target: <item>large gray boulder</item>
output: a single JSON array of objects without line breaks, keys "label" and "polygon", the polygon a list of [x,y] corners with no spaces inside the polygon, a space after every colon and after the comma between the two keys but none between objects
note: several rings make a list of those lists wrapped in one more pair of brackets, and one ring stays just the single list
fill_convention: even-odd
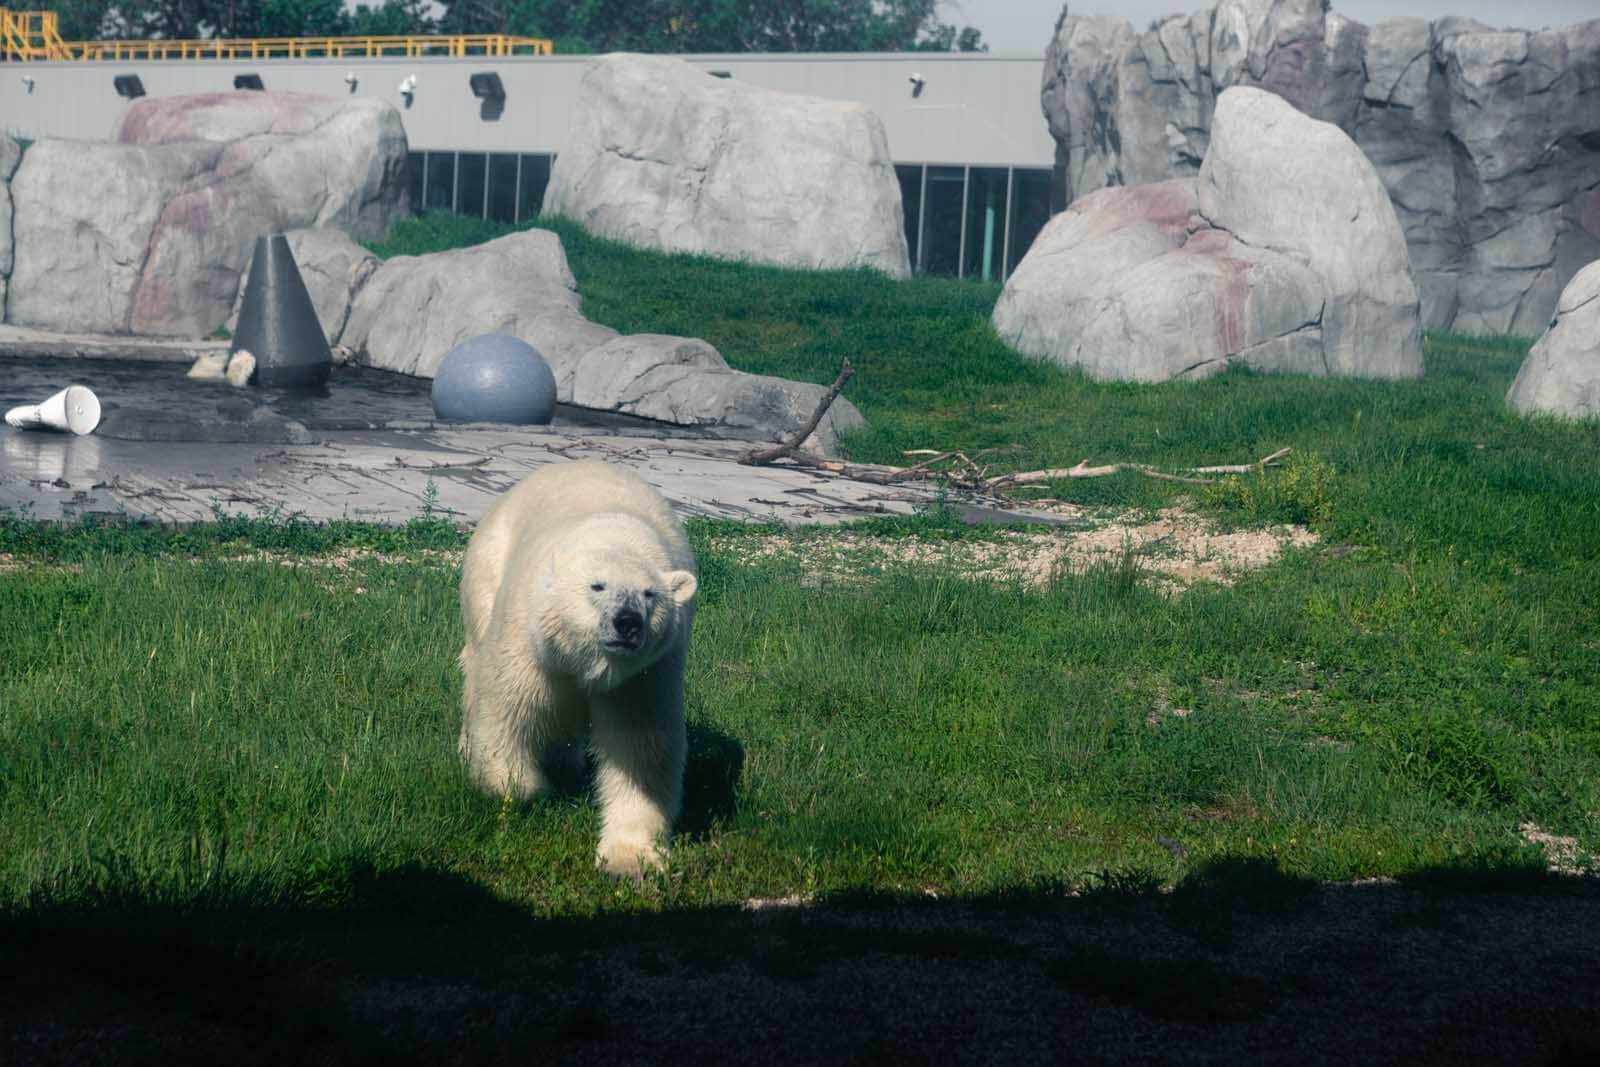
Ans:
[{"label": "large gray boulder", "polygon": [[1548,322],[1561,288],[1579,267],[1600,255],[1600,74],[1600,18],[1557,30],[1499,32],[1468,19],[1395,19],[1368,27],[1331,12],[1325,0],[1225,0],[1209,10],[1162,19],[1142,34],[1120,19],[1063,13],[1047,53],[1040,99],[1066,174],[1068,201],[1108,185],[1132,185],[1196,175],[1208,149],[1217,99],[1230,86],[1254,86],[1274,91],[1306,114],[1341,127],[1369,157],[1389,194],[1407,239],[1427,327],[1534,334]]},{"label": "large gray boulder", "polygon": [[[30,146],[12,180],[14,259],[7,304],[7,322],[19,325],[78,332],[135,333],[134,306],[149,307],[153,299],[140,291],[174,292],[180,284],[178,277],[157,278],[145,272],[149,250],[169,204],[183,191],[215,173],[223,146],[198,144],[152,148],[43,139]],[[223,288],[231,304],[238,266],[230,283],[215,270],[183,279],[183,292],[205,303],[220,303]],[[225,320],[227,302],[213,314],[192,323],[190,329],[158,332],[202,336]]]},{"label": "large gray boulder", "polygon": [[1582,269],[1562,292],[1551,326],[1532,348],[1507,394],[1509,407],[1522,414],[1550,414],[1576,418],[1600,418],[1600,260]]},{"label": "large gray boulder", "polygon": [[[698,339],[646,334],[619,337],[584,354],[573,370],[569,403],[589,409],[620,413],[682,426],[718,429],[722,432],[758,440],[785,439],[806,423],[827,391],[826,386],[734,371],[711,345]],[[864,425],[864,419],[848,400],[836,398],[804,447],[826,453],[834,452],[840,434]]]},{"label": "large gray boulder", "polygon": [[1216,110],[1214,135],[1198,178],[1102,189],[1084,197],[1049,222],[1006,284],[992,317],[998,334],[1025,354],[1080,368],[1096,378],[1148,382],[1207,376],[1237,361],[1263,371],[1375,377],[1416,377],[1422,373],[1419,309],[1402,234],[1382,187],[1355,145],[1336,127],[1307,118],[1274,94],[1242,87],[1223,94]]},{"label": "large gray boulder", "polygon": [[[541,352],[555,376],[559,403],[757,440],[785,440],[804,425],[826,390],[822,386],[732,371],[717,350],[703,340],[661,335],[623,335],[587,320],[558,235],[534,228],[464,249],[389,259],[353,285],[349,315],[339,339],[361,364],[431,379],[446,353],[468,337],[499,332],[523,339]],[[843,398],[836,401],[807,446],[828,453],[836,447],[838,434],[862,424],[860,413]],[[301,236],[299,247],[309,250],[301,270],[326,262],[346,262],[336,242]]]},{"label": "large gray boulder", "polygon": [[[358,244],[345,231],[334,229],[299,229],[284,234],[294,260],[329,344],[338,343],[349,317],[355,294],[381,263],[372,252]],[[248,263],[239,283],[239,292],[227,325],[231,331],[236,327],[250,273]]]},{"label": "large gray boulder", "polygon": [[383,262],[356,292],[340,343],[353,350],[359,363],[430,379],[446,353],[467,338],[486,333],[505,333],[535,346],[547,359],[565,399],[576,360],[591,349],[617,336],[614,330],[589,322],[581,313],[581,301],[558,235],[537,229],[510,234],[476,246],[421,256],[397,256]]},{"label": "large gray boulder", "polygon": [[7,295],[7,283],[13,267],[13,202],[10,190],[11,179],[21,160],[22,151],[18,142],[0,130],[0,321],[3,321]]},{"label": "large gray boulder", "polygon": [[114,144],[41,140],[29,148],[13,179],[15,262],[6,319],[20,326],[196,338],[227,321],[256,238],[302,227],[340,227],[361,235],[378,235],[406,208],[406,140],[397,111],[377,101],[276,93],[236,93],[142,99],[130,106],[118,126]]},{"label": "large gray boulder", "polygon": [[584,74],[567,144],[555,161],[543,210],[571,217],[593,232],[638,246],[804,268],[871,267],[898,278],[910,275],[899,187],[881,120],[862,105],[779,92],[709,75],[675,58],[619,54],[596,58]]},{"label": "large gray boulder", "polygon": [[1414,377],[1422,374],[1420,305],[1403,231],[1376,171],[1355,143],[1335,125],[1310,118],[1270,91],[1239,87],[1222,92],[1214,115],[1211,143],[1197,180],[1199,215],[1212,227],[1251,249],[1272,250],[1305,267],[1320,281],[1321,310],[1318,319],[1323,360],[1328,374],[1376,377]]}]

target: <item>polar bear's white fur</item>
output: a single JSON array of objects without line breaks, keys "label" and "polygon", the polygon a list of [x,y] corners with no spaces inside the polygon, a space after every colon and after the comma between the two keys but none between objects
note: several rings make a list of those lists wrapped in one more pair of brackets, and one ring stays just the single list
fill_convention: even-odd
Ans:
[{"label": "polar bear's white fur", "polygon": [[645,869],[663,866],[671,823],[680,808],[686,747],[683,682],[697,586],[694,558],[681,524],[660,494],[629,470],[596,461],[542,467],[501,497],[480,522],[467,547],[460,588],[466,641],[460,657],[464,678],[461,754],[475,783],[495,795],[530,800],[548,784],[541,760],[558,747],[587,733],[596,762],[602,825],[596,864],[612,874],[639,879]]}]

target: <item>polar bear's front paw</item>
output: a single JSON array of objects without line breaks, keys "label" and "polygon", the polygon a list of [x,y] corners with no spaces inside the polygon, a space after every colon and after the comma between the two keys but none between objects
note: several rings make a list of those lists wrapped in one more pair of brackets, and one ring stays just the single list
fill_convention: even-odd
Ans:
[{"label": "polar bear's front paw", "polygon": [[667,852],[657,845],[632,842],[602,842],[597,853],[596,866],[612,877],[630,880],[636,885],[642,885],[648,872],[664,870]]}]

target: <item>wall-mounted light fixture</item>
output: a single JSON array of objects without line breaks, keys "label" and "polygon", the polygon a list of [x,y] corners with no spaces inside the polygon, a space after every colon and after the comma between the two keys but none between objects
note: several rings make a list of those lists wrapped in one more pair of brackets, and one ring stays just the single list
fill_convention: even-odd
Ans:
[{"label": "wall-mounted light fixture", "polygon": [[359,81],[357,74],[353,71],[348,71],[343,79],[348,87],[350,92],[355,92],[357,88]]},{"label": "wall-mounted light fixture", "polygon": [[264,91],[264,83],[260,76],[254,73],[236,75],[233,79],[233,85],[236,90]]},{"label": "wall-mounted light fixture", "polygon": [[135,99],[146,94],[139,75],[134,74],[115,75],[113,81],[115,90],[119,96],[129,99]]},{"label": "wall-mounted light fixture", "polygon": [[492,71],[469,74],[469,85],[472,92],[480,101],[480,118],[487,122],[498,121],[503,114],[506,97],[506,89],[498,74]]},{"label": "wall-mounted light fixture", "polygon": [[506,96],[505,88],[498,74],[494,72],[481,72],[469,75],[469,85],[473,94],[481,100],[504,100]]},{"label": "wall-mounted light fixture", "polygon": [[32,94],[36,83],[34,78],[30,75],[24,74],[21,78],[21,82],[25,89],[26,93]]},{"label": "wall-mounted light fixture", "polygon": [[711,76],[720,79],[731,79],[732,75],[731,71],[725,70],[710,70],[706,72]]},{"label": "wall-mounted light fixture", "polygon": [[407,98],[408,102],[414,95],[417,87],[418,81],[414,74],[406,77],[399,83],[398,90],[401,95]]},{"label": "wall-mounted light fixture", "polygon": [[920,73],[914,72],[909,75],[908,80],[912,87],[911,91],[914,98],[920,96],[925,84],[925,79]]}]

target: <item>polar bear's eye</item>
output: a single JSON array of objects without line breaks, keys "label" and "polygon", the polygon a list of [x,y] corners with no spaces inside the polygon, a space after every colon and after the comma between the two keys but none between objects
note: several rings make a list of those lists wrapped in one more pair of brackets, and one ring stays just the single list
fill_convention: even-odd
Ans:
[{"label": "polar bear's eye", "polygon": [[598,592],[604,591],[606,587],[604,583],[596,581],[590,585],[591,590]]}]

